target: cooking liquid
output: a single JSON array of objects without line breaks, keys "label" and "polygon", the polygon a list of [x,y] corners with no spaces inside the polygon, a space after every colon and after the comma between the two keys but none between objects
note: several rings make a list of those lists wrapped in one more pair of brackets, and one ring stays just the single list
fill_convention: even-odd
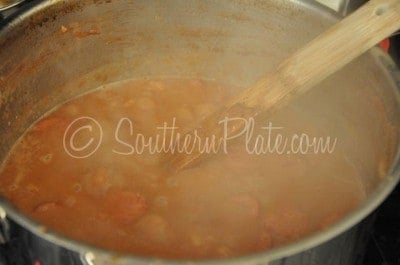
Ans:
[{"label": "cooking liquid", "polygon": [[[174,117],[179,131],[184,132],[218,109],[228,98],[238,92],[240,88],[199,80],[132,80],[110,85],[65,103],[33,126],[16,145],[3,166],[0,181],[0,192],[22,211],[47,227],[74,239],[121,252],[171,258],[190,258],[197,259],[234,256],[261,251],[292,242],[327,227],[355,208],[366,196],[357,171],[345,158],[341,148],[330,154],[274,154],[250,155],[246,150],[243,137],[229,143],[228,154],[221,153],[209,157],[194,167],[170,175],[163,169],[165,154],[128,154],[131,148],[121,142],[134,144],[135,136],[140,133],[147,137],[156,135],[160,126],[166,121],[170,126]],[[92,117],[102,126],[103,140],[98,150],[86,158],[77,159],[68,154],[64,146],[64,134],[70,124],[79,117]],[[309,120],[306,114],[288,107],[272,117],[261,116],[257,118],[258,127],[265,126],[271,121],[277,126],[285,126],[284,134],[308,132],[312,136],[324,131]],[[75,145],[81,147],[96,135],[95,125],[92,121],[93,131],[83,130],[76,134]],[[132,136],[127,122],[122,124],[118,133],[120,142],[116,141],[116,129],[121,118],[129,118],[133,124]],[[256,129],[257,133],[266,134],[260,129]]]}]

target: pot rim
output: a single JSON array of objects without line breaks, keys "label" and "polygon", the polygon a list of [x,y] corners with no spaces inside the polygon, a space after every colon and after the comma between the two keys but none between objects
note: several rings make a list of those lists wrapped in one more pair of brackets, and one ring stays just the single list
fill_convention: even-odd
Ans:
[{"label": "pot rim", "polygon": [[[105,249],[100,248],[71,239],[56,232],[48,230],[42,225],[24,214],[4,198],[0,197],[0,209],[3,208],[8,216],[17,223],[27,229],[34,234],[49,242],[81,254],[83,258],[89,253],[99,257],[107,257],[116,263],[124,260],[138,264],[167,264],[174,265],[186,264],[207,265],[214,264],[218,265],[231,264],[240,264],[254,262],[258,263],[262,262],[264,263],[276,260],[285,257],[291,256],[322,244],[346,231],[358,223],[376,209],[394,189],[400,180],[400,146],[399,146],[393,163],[387,175],[372,194],[355,210],[346,216],[340,221],[326,229],[322,230],[293,243],[261,252],[228,258],[220,259],[194,260],[174,260],[151,257],[147,257],[131,254],[122,254]],[[33,0],[21,8],[16,13],[5,19],[3,26],[0,26],[0,44],[7,38],[8,33],[29,17],[42,11],[50,6],[65,2],[65,0]],[[369,51],[369,54],[377,59],[381,63],[382,67],[393,79],[398,92],[400,92],[400,71],[389,56],[376,47]],[[336,22],[341,16],[332,10],[312,0],[287,0],[317,11]],[[400,97],[398,94],[398,101],[400,106]]]},{"label": "pot rim", "polygon": [[21,4],[25,1],[27,0],[14,0],[14,1],[8,4],[6,4],[2,6],[0,6],[0,11],[5,11],[12,8],[13,7],[14,7]]}]

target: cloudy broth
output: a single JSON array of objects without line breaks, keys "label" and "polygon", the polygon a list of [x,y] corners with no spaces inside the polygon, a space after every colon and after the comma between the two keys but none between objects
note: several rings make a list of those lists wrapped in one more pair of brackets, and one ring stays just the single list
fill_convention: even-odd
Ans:
[{"label": "cloudy broth", "polygon": [[[3,166],[0,179],[0,192],[23,212],[46,226],[71,238],[116,251],[161,257],[198,259],[233,256],[262,251],[289,243],[326,228],[355,208],[366,197],[359,174],[346,158],[342,149],[315,152],[311,147],[306,153],[290,145],[273,150],[272,144],[267,152],[255,152],[257,134],[262,136],[264,147],[279,133],[289,138],[297,132],[311,137],[328,135],[303,113],[288,107],[272,117],[262,115],[256,118],[251,140],[243,134],[227,143],[227,150],[220,150],[193,166],[173,174],[165,169],[166,148],[162,149],[163,138],[174,139],[171,135],[188,131],[204,118],[216,111],[226,99],[238,92],[240,88],[204,80],[169,79],[165,80],[131,80],[109,85],[65,103],[32,126],[15,146]],[[157,134],[159,147],[152,150],[143,143],[156,143]],[[305,131],[299,132],[289,127],[300,124]],[[174,132],[165,128],[177,127]]]}]

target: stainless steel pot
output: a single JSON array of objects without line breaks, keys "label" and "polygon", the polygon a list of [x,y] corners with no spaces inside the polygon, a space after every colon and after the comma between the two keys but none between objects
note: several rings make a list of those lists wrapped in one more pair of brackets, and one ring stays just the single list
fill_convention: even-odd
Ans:
[{"label": "stainless steel pot", "polygon": [[20,4],[24,1],[26,0],[0,0],[0,11],[4,11],[16,6]]},{"label": "stainless steel pot", "polygon": [[[338,20],[336,14],[313,1],[253,0],[240,1],[216,0],[199,1],[193,0],[148,1],[140,0],[48,0],[31,2],[30,8],[14,16],[0,31],[0,160],[4,159],[12,146],[25,130],[44,113],[68,99],[107,83],[125,79],[170,76],[192,77],[210,79],[242,86],[248,86],[264,73],[273,67],[286,56]],[[376,208],[395,186],[400,177],[399,149],[400,127],[399,72],[390,59],[377,48],[372,50],[321,84],[321,88],[306,95],[297,103],[329,123],[329,128],[350,130],[354,137],[343,144],[352,146],[351,159],[362,173],[362,180],[369,197],[359,208],[332,227],[293,244],[262,253],[229,259],[196,262],[163,260],[147,257],[121,255],[82,244],[51,231],[45,231],[42,225],[35,222],[20,212],[5,199],[1,199],[1,206],[9,217],[54,246],[59,245],[81,254],[83,259],[89,264],[305,264],[354,264],[357,258],[354,251],[363,239],[365,226],[358,226],[348,231]]]}]

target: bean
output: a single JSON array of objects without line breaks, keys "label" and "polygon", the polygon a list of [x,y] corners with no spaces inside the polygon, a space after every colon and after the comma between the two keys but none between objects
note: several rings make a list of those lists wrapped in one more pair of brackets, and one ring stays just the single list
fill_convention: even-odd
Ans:
[{"label": "bean", "polygon": [[225,222],[228,226],[235,230],[240,226],[247,225],[252,225],[256,223],[259,213],[259,204],[257,200],[252,196],[248,194],[239,194],[232,196],[228,201],[224,202],[221,210],[219,214],[219,218]]},{"label": "bean", "polygon": [[45,155],[40,157],[39,160],[45,164],[47,165],[50,164],[53,158],[53,154],[51,153],[49,153]]},{"label": "bean", "polygon": [[154,109],[156,104],[155,103],[151,98],[147,97],[143,97],[139,99],[137,103],[139,108],[143,110],[145,110]]},{"label": "bean", "polygon": [[80,112],[80,111],[79,107],[75,104],[71,104],[66,106],[65,111],[69,116],[74,116],[79,114]]},{"label": "bean", "polygon": [[166,181],[167,186],[170,188],[178,187],[179,186],[179,182],[177,178],[175,177],[168,177]]},{"label": "bean", "polygon": [[137,236],[144,241],[151,243],[162,244],[166,244],[173,240],[174,235],[167,221],[162,217],[158,215],[154,214],[149,214],[142,217],[139,221],[135,227]]},{"label": "bean", "polygon": [[119,191],[112,191],[107,194],[105,200],[105,211],[111,219],[115,222],[119,224],[126,225],[136,221],[145,214],[147,207],[146,199],[142,195],[138,193],[127,191],[117,190]]},{"label": "bean", "polygon": [[32,131],[47,131],[52,129],[56,129],[55,130],[65,127],[62,125],[66,125],[66,121],[61,118],[56,116],[52,116],[43,119],[33,127]]},{"label": "bean", "polygon": [[213,109],[211,105],[204,103],[202,104],[196,105],[194,108],[194,110],[196,114],[199,118],[203,118],[207,117],[211,112],[212,114]]},{"label": "bean", "polygon": [[157,207],[164,208],[168,207],[168,198],[164,196],[160,196],[155,198],[155,204]]},{"label": "bean", "polygon": [[164,86],[163,82],[157,81],[150,81],[147,88],[150,90],[159,91],[161,91],[165,89],[165,84]]},{"label": "bean", "polygon": [[185,123],[193,121],[194,117],[194,116],[190,109],[186,108],[179,108],[176,113],[177,122],[180,124],[185,124]]},{"label": "bean", "polygon": [[18,185],[14,184],[13,184],[9,186],[8,185],[8,190],[11,191],[15,191],[19,188]]},{"label": "bean", "polygon": [[259,203],[256,198],[248,194],[238,194],[240,195],[235,195],[231,200],[235,205],[241,212],[243,214],[251,218],[257,218],[259,213]]},{"label": "bean", "polygon": [[390,165],[390,164],[387,159],[386,156],[385,158],[380,160],[378,164],[378,175],[380,178],[384,178],[387,174],[388,169]]},{"label": "bean", "polygon": [[286,208],[282,208],[267,213],[264,218],[264,226],[266,231],[270,233],[273,239],[274,243],[280,244],[292,241],[299,238],[304,235],[310,232],[310,226],[308,218],[306,214],[300,211],[295,209]]},{"label": "bean", "polygon": [[196,89],[203,89],[204,81],[200,80],[196,79],[198,80],[190,80],[189,83],[191,88]]},{"label": "bean", "polygon": [[62,25],[61,27],[61,31],[62,33],[66,33],[68,30],[68,28],[66,26]]},{"label": "bean", "polygon": [[79,183],[75,183],[73,186],[73,190],[78,193],[79,192],[82,190],[82,185]]},{"label": "bean", "polygon": [[69,207],[73,207],[76,204],[77,200],[74,196],[70,196],[68,197],[64,200],[64,202],[65,206]]},{"label": "bean", "polygon": [[39,189],[36,185],[32,184],[28,184],[26,187],[26,190],[31,193],[39,193]]},{"label": "bean", "polygon": [[229,247],[225,246],[220,246],[217,250],[218,256],[221,257],[229,257],[233,255],[233,253],[231,249]]},{"label": "bean", "polygon": [[199,226],[198,226],[193,227],[189,236],[189,240],[191,244],[192,245],[199,249],[203,248],[207,248],[207,247],[212,245],[216,242],[216,238],[213,236],[213,232],[210,230],[206,228]]},{"label": "bean", "polygon": [[130,99],[127,100],[123,105],[123,107],[128,108],[135,106],[136,102],[135,100],[130,98]]},{"label": "bean", "polygon": [[259,239],[257,243],[257,249],[260,250],[265,250],[269,249],[273,247],[273,243],[272,236],[266,231],[262,231],[259,235]]},{"label": "bean", "polygon": [[34,210],[35,213],[41,213],[46,212],[52,210],[53,210],[58,206],[56,202],[46,202],[44,203],[43,203],[37,206]]},{"label": "bean", "polygon": [[108,191],[108,190],[111,186],[111,178],[108,171],[103,168],[99,168],[93,175],[85,176],[85,181],[84,185],[85,189],[86,190],[93,195],[98,195],[96,196],[102,195]]}]

